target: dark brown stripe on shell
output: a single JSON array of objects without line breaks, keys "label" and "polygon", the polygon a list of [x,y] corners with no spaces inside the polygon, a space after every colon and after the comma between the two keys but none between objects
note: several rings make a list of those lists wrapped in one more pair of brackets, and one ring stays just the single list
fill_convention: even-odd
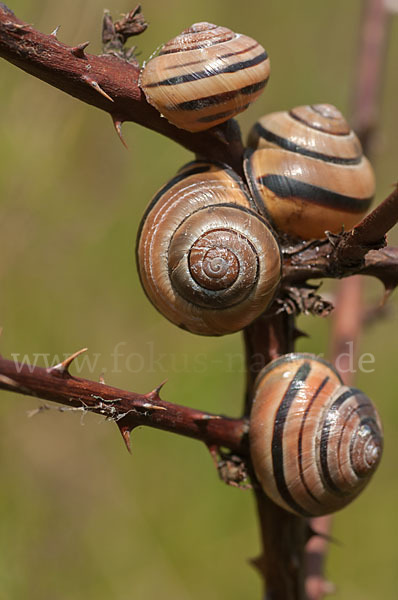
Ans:
[{"label": "dark brown stripe on shell", "polygon": [[[197,122],[206,123],[210,123],[226,117],[231,117],[235,115],[237,110],[233,109],[232,110],[221,112],[211,115],[203,117],[200,118],[195,121]],[[242,112],[245,109],[250,105],[248,104],[241,107]]]},{"label": "dark brown stripe on shell", "polygon": [[350,165],[359,164],[363,155],[353,158],[343,158],[325,154],[310,150],[307,149],[292,142],[288,139],[280,136],[268,130],[259,123],[256,123],[254,127],[259,136],[272,143],[288,151],[324,161],[336,164]]},{"label": "dark brown stripe on shell", "polygon": [[207,69],[183,75],[179,75],[174,77],[165,79],[158,82],[151,83],[144,86],[146,88],[152,88],[156,87],[177,85],[209,77],[217,76],[226,73],[232,73],[258,65],[267,60],[268,56],[265,51],[253,58],[246,61],[241,61],[231,64],[233,65],[222,66],[218,69],[211,70]]},{"label": "dark brown stripe on shell", "polygon": [[247,182],[248,182],[252,197],[258,211],[262,216],[270,220],[270,216],[266,208],[258,186],[256,180],[255,174],[253,170],[251,161],[249,157],[253,154],[253,150],[247,150],[244,162],[244,169],[246,177]]},{"label": "dark brown stripe on shell", "polygon": [[299,198],[310,203],[350,213],[358,214],[366,211],[372,202],[372,198],[356,198],[340,194],[327,189],[303,182],[297,180],[286,176],[273,174],[256,178],[258,183],[266,187],[277,196],[283,198]]},{"label": "dark brown stripe on shell", "polygon": [[250,207],[257,215],[257,207],[251,196],[249,191],[246,185],[240,176],[231,168],[227,165],[222,165],[224,171],[234,182],[238,184],[239,188],[246,197],[249,202]]},{"label": "dark brown stripe on shell", "polygon": [[336,419],[335,414],[340,408],[345,401],[354,395],[352,388],[343,392],[333,403],[329,408],[326,420],[322,429],[319,451],[320,451],[320,461],[321,471],[325,485],[329,488],[330,491],[339,496],[345,496],[349,494],[349,492],[345,492],[339,489],[333,480],[330,471],[328,463],[328,447],[330,430]]},{"label": "dark brown stripe on shell", "polygon": [[326,376],[321,383],[309,402],[308,403],[302,418],[298,440],[298,453],[299,465],[300,479],[308,494],[316,503],[320,504],[319,500],[313,493],[309,487],[305,479],[302,461],[303,456],[302,449],[302,443],[303,433],[306,421],[312,406],[319,394],[325,386],[329,380],[329,376]]},{"label": "dark brown stripe on shell", "polygon": [[200,110],[212,106],[224,103],[229,101],[240,95],[248,95],[253,94],[265,87],[268,79],[249,85],[239,89],[197,99],[180,103],[170,108],[177,110],[188,110],[186,111]]},{"label": "dark brown stripe on shell", "polygon": [[302,384],[309,376],[311,369],[310,363],[306,361],[300,366],[285,393],[276,414],[272,440],[272,456],[273,474],[278,491],[283,500],[296,512],[304,516],[310,516],[310,514],[301,507],[292,496],[286,482],[284,471],[283,440],[285,424],[291,406],[297,394],[302,388]]}]

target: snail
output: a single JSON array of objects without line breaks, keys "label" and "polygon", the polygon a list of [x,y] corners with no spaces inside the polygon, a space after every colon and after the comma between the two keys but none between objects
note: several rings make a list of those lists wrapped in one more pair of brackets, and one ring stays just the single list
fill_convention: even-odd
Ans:
[{"label": "snail", "polygon": [[253,127],[249,136],[249,144],[253,150],[249,151],[245,163],[245,171],[252,194],[255,198],[261,212],[268,217],[277,229],[290,235],[304,239],[320,238],[325,237],[325,231],[340,233],[343,227],[348,231],[358,222],[370,206],[375,190],[375,183],[373,170],[368,160],[363,156],[360,142],[340,112],[333,106],[325,104],[301,106],[286,112],[272,113],[263,117]]},{"label": "snail", "polygon": [[148,298],[163,315],[177,325],[194,333],[206,335],[223,335],[242,329],[262,313],[270,302],[280,279],[281,259],[278,243],[264,218],[258,215],[241,179],[225,165],[201,161],[195,161],[183,167],[179,173],[157,193],[147,209],[139,229],[136,254],[140,279]]},{"label": "snail", "polygon": [[288,511],[303,516],[315,516],[328,514],[340,509],[352,501],[367,484],[379,464],[383,445],[382,428],[377,411],[367,396],[357,389],[346,387],[332,365],[321,359],[309,354],[291,353],[276,359],[260,372],[256,381],[254,400],[250,420],[250,449],[255,473],[265,492],[273,501]]},{"label": "snail", "polygon": [[180,128],[193,132],[207,129],[227,120],[246,109],[261,93],[269,78],[270,66],[268,55],[260,44],[248,36],[235,33],[229,29],[205,22],[194,24],[163,46],[159,53],[145,64],[140,75],[140,85],[148,101],[170,122]]}]

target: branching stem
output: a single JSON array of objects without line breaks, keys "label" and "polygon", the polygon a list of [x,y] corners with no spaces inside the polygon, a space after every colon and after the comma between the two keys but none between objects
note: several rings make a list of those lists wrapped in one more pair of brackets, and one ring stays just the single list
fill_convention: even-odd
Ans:
[{"label": "branching stem", "polygon": [[[238,125],[234,119],[210,130],[194,134],[174,127],[148,104],[138,85],[140,68],[131,51],[125,50],[124,43],[129,36],[144,31],[146,25],[138,7],[118,23],[113,23],[109,15],[105,17],[103,34],[107,53],[97,56],[86,53],[87,42],[71,47],[59,42],[55,33],[46,36],[19,19],[0,1],[0,56],[30,74],[82,101],[110,114],[120,136],[123,121],[132,121],[164,135],[200,156],[227,163],[242,175],[243,146]],[[242,420],[215,415],[160,400],[159,388],[148,394],[139,394],[122,390],[92,381],[71,376],[68,370],[74,356],[55,367],[48,369],[19,364],[0,357],[0,388],[100,414],[116,422],[129,448],[130,433],[137,425],[145,425],[187,436],[202,441],[212,448],[228,448],[250,466],[248,442],[248,422],[255,376],[259,369],[277,356],[293,350],[296,333],[293,316],[285,311],[275,314],[275,306],[244,330],[247,372],[247,387]],[[341,278],[354,274],[371,275],[380,279],[389,292],[398,285],[398,248],[386,248],[385,234],[398,222],[398,188],[351,231],[320,240],[295,244],[288,240],[283,240],[284,263],[280,299],[284,290],[297,286],[297,290],[310,279]],[[328,590],[322,576],[322,564],[315,564],[315,555],[322,561],[327,547],[322,538],[314,534],[307,520],[288,514],[267,499],[251,473],[257,506],[263,551],[255,563],[267,585],[265,594],[268,600],[320,600]],[[363,30],[367,41],[361,54],[356,96],[359,109],[356,115],[362,141],[367,142],[374,127],[376,102],[385,25],[384,0],[367,0],[370,18],[363,19]],[[370,51],[370,64],[364,55]],[[321,521],[327,532],[328,521]]]}]

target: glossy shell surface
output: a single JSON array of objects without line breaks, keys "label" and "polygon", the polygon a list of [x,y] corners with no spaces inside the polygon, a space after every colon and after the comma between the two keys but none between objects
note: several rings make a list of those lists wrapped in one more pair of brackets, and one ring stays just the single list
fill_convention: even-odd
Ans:
[{"label": "glossy shell surface", "polygon": [[173,323],[192,332],[205,335],[222,335],[240,330],[251,322],[264,311],[273,296],[280,279],[281,261],[278,243],[264,219],[254,211],[252,202],[240,178],[231,170],[222,165],[197,161],[186,166],[165,186],[158,192],[146,211],[140,227],[137,246],[137,260],[141,282],[148,297],[157,309]]},{"label": "glossy shell surface", "polygon": [[268,80],[270,68],[268,56],[263,47],[250,37],[241,34],[237,34],[226,28],[204,22],[195,24],[167,43],[158,54],[147,62],[141,72],[140,85],[149,103],[156,107],[158,111],[177,127],[191,131],[204,130],[223,122],[244,110],[260,95]]},{"label": "glossy shell surface", "polygon": [[255,123],[249,136],[249,143],[252,149],[245,161],[245,169],[250,188],[261,212],[269,218],[277,229],[292,236],[307,239],[325,237],[325,232],[340,233],[342,229],[349,230],[364,216],[370,206],[375,190],[375,182],[373,170],[368,160],[363,156],[361,146],[357,137],[338,110],[330,105],[314,105],[295,108],[288,112],[270,113]]},{"label": "glossy shell surface", "polygon": [[381,458],[383,443],[382,428],[379,416],[374,406],[367,396],[357,389],[344,386],[338,374],[330,364],[309,354],[288,354],[270,363],[258,376],[250,423],[250,447],[255,472],[266,494],[280,506],[293,513],[305,516],[316,516],[335,512],[351,502],[367,484],[377,467]]}]

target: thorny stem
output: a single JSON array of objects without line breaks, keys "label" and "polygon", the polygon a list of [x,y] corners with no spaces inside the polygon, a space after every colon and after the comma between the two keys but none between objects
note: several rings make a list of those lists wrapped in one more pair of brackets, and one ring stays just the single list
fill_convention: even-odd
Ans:
[{"label": "thorny stem", "polygon": [[0,2],[0,56],[30,74],[69,94],[110,114],[118,130],[123,121],[132,121],[166,136],[195,153],[216,160],[230,164],[238,173],[242,173],[242,163],[243,149],[239,127],[236,121],[232,120],[204,132],[191,133],[175,127],[159,114],[155,108],[148,104],[138,85],[140,67],[138,63],[124,60],[113,54],[105,54],[98,56],[84,53],[85,44],[73,48],[62,43],[53,35],[42,34],[16,17],[4,4]]},{"label": "thorny stem", "polygon": [[[147,103],[138,85],[139,67],[131,53],[112,52],[99,56],[85,54],[86,43],[72,48],[58,41],[55,35],[43,35],[19,19],[0,1],[0,56],[27,72],[77,98],[110,114],[119,134],[122,121],[132,121],[165,135],[198,155],[230,164],[238,173],[242,173],[243,148],[238,125],[232,120],[207,132],[192,134],[172,126]],[[159,390],[143,395],[127,392],[98,383],[70,376],[66,368],[58,370],[24,366],[0,358],[0,388],[55,401],[71,407],[94,411],[116,421],[128,445],[130,430],[139,425],[148,425],[201,440],[211,446],[224,446],[244,457],[248,458],[247,423],[255,376],[260,368],[279,355],[293,350],[296,334],[293,317],[284,312],[277,315],[265,314],[244,331],[248,373],[244,417],[239,420],[216,416],[162,401],[159,396]],[[385,234],[398,221],[398,189],[351,232],[295,247],[284,245],[284,267],[281,287],[304,284],[309,279],[329,277],[346,277],[354,273],[372,275],[379,278],[389,291],[398,285],[398,248],[385,248]],[[276,506],[265,497],[253,476],[264,553],[255,562],[267,584],[266,596],[268,600],[303,600],[306,596],[312,600],[320,600],[327,590],[323,584],[317,591],[310,590],[303,567],[306,541],[310,538],[307,548],[307,575],[318,578],[322,571],[310,557],[313,551],[322,559],[325,548],[318,536],[312,536],[307,521],[289,514]],[[362,139],[367,139],[374,124],[375,73],[380,64],[375,61],[369,75],[368,61],[364,60],[357,90],[360,99],[357,124],[363,131]],[[383,0],[368,0],[367,7],[380,10]],[[370,21],[365,19],[364,28],[370,41],[375,39],[366,27]],[[108,16],[107,29],[113,29]],[[382,46],[379,35],[377,49]]]},{"label": "thorny stem", "polygon": [[[42,34],[20,20],[5,5],[0,2],[0,56],[27,72],[79,99],[109,113],[118,128],[123,121],[133,121],[167,136],[197,154],[228,163],[241,173],[243,148],[237,123],[233,120],[205,132],[192,134],[171,125],[148,103],[138,86],[139,65],[108,54],[98,56],[86,54],[80,47],[72,48],[58,41],[55,36]],[[315,277],[342,277],[355,272],[385,277],[384,257],[382,253],[367,265],[358,264],[350,270],[344,262],[336,263],[337,253],[334,247],[321,242],[318,253],[310,252],[310,264],[305,264],[306,252],[300,253],[299,269],[293,260],[294,270],[287,262],[289,283],[302,281]],[[396,199],[389,208],[380,213],[380,223],[397,203]],[[391,273],[391,252],[386,259],[388,277]],[[346,254],[343,242],[340,253],[343,258]],[[372,227],[366,230],[371,234]],[[348,246],[354,245],[348,240]]]},{"label": "thorny stem", "polygon": [[0,357],[0,389],[36,397],[96,413],[116,422],[128,442],[127,432],[140,425],[144,425],[186,436],[203,441],[208,445],[214,445],[226,447],[241,455],[247,455],[247,423],[245,419],[236,419],[214,415],[161,400],[158,388],[148,394],[139,394],[119,389],[97,382],[71,376],[66,368],[55,367],[47,369],[15,362]]}]

